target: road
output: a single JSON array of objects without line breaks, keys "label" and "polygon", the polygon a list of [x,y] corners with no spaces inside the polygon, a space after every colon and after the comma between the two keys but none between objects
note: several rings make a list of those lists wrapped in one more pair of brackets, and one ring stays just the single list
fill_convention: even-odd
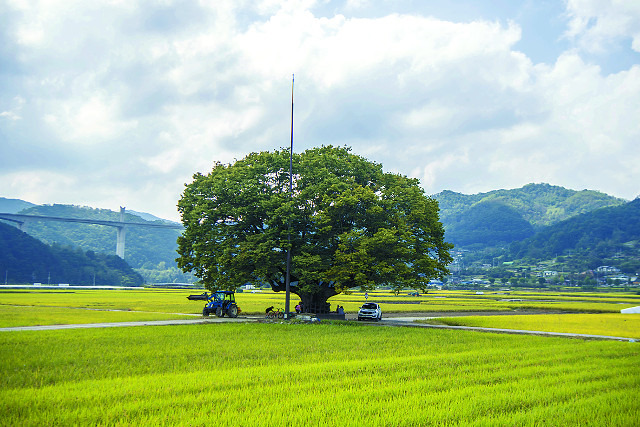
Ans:
[{"label": "road", "polygon": [[[432,316],[399,316],[397,317],[386,317],[380,322],[365,322],[371,325],[385,326],[459,330],[492,333],[500,333],[554,337],[597,340],[610,340],[630,342],[638,342],[639,340],[622,337],[584,334],[505,329],[461,326],[435,325],[414,322],[418,320],[426,320],[436,318]],[[51,330],[100,328],[121,327],[152,326],[228,323],[258,322],[265,320],[262,316],[243,316],[236,318],[219,318],[215,317],[181,320],[169,320],[101,323],[31,326],[0,328],[0,332],[34,331]]]}]

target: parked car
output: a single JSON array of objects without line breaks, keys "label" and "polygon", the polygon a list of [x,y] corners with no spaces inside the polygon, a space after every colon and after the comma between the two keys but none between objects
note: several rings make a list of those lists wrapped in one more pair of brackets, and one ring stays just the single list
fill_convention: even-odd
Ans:
[{"label": "parked car", "polygon": [[369,302],[362,305],[359,310],[358,315],[358,321],[368,319],[378,321],[380,321],[382,318],[381,308],[379,304],[370,302]]}]

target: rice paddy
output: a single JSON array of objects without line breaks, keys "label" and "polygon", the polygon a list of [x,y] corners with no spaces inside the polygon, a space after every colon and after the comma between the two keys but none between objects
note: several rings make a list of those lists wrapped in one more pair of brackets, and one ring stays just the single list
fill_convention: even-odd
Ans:
[{"label": "rice paddy", "polygon": [[209,425],[216,422],[246,426],[302,425],[371,426],[469,425],[634,425],[640,412],[640,345],[633,343],[590,341],[406,328],[370,327],[347,322],[335,324],[227,324],[23,332],[5,332],[0,335],[0,425]]},{"label": "rice paddy", "polygon": [[[130,328],[0,332],[0,425],[207,425],[218,422],[243,426],[318,425],[338,426],[507,425],[634,425],[640,412],[640,343],[612,342],[490,334],[468,331],[378,327],[348,321],[316,324],[292,323],[213,324]],[[640,296],[630,294],[512,293],[508,296],[446,291],[419,296],[397,295],[370,291],[368,300],[382,303],[384,313],[500,311],[506,313],[534,307],[547,311],[572,310],[580,314],[473,316],[440,319],[443,323],[518,329],[532,329],[637,337],[640,315],[620,315],[619,309],[640,304]],[[180,290],[30,290],[0,292],[0,327],[56,324],[192,318],[201,312],[202,302],[187,301],[186,295],[199,292]],[[244,314],[263,313],[266,306],[284,307],[284,295],[271,292],[247,293],[235,294]],[[364,294],[356,292],[331,299],[353,313],[364,300]]]},{"label": "rice paddy", "polygon": [[[87,323],[136,320],[161,320],[201,314],[203,303],[186,300],[188,295],[203,291],[162,289],[108,290],[85,289],[57,290],[35,289],[3,290],[0,294],[0,327],[38,325],[62,323]],[[527,292],[495,292],[479,294],[469,291],[434,291],[418,296],[410,296],[406,293],[398,295],[383,291],[369,292],[369,300],[381,303],[384,313],[463,312],[467,313],[493,311],[498,312],[518,312],[523,311],[593,313],[619,313],[621,309],[640,305],[640,296],[629,293]],[[267,291],[236,293],[236,299],[244,315],[263,314],[266,307],[284,308],[284,294]],[[341,304],[348,313],[355,313],[365,300],[364,292],[354,292],[348,295],[338,295],[329,300],[333,307]],[[298,302],[292,295],[292,306]]]},{"label": "rice paddy", "polygon": [[433,319],[425,322],[455,326],[467,326],[521,330],[530,330],[552,332],[571,333],[622,337],[640,339],[640,314],[604,313],[600,314],[559,314],[525,315],[487,316],[470,316]]}]

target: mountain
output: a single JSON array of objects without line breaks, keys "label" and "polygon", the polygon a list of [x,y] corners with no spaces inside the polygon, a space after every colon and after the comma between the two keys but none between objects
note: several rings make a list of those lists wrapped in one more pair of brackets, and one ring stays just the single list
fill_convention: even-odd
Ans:
[{"label": "mountain", "polygon": [[[181,231],[170,229],[160,229],[145,227],[128,227],[126,231],[125,260],[141,275],[147,283],[192,282],[196,280],[193,275],[183,273],[174,262],[177,255],[177,237]],[[31,221],[24,228],[25,232],[47,244],[72,247],[87,251],[111,255],[115,253],[116,245],[116,229],[112,227],[86,224],[44,221]],[[104,209],[95,209],[90,207],[58,204],[52,205],[36,205],[18,200],[28,207],[20,211],[21,214],[116,221],[120,221],[120,213]],[[133,223],[177,224],[175,222],[164,220],[149,214],[130,211],[125,211],[125,221]]]},{"label": "mountain", "polygon": [[24,284],[37,282],[54,284],[65,283],[76,285],[90,285],[94,284],[116,286],[142,286],[143,278],[137,273],[123,260],[115,255],[98,254],[93,252],[61,247],[57,245],[49,246],[10,225],[0,223],[0,271],[5,272],[5,280],[12,284]]},{"label": "mountain", "polygon": [[[115,253],[116,243],[116,229],[112,227],[88,224],[47,221],[33,221],[28,223],[24,229],[28,234],[48,244],[56,243],[61,245],[77,247],[84,250],[110,254]],[[175,266],[175,262],[177,245],[176,240],[181,231],[170,229],[156,229],[140,227],[128,227],[126,231],[125,259],[133,268],[154,268],[161,264],[168,267]],[[100,220],[119,221],[120,213],[109,210],[61,204],[34,206],[21,211],[20,214],[74,218],[84,218]],[[150,223],[141,217],[125,212],[125,221],[132,223]],[[160,222],[165,223],[164,221],[152,221],[152,223]]]},{"label": "mountain", "polygon": [[155,222],[159,221],[164,223],[175,224],[181,224],[176,222],[163,219],[152,214],[130,210],[125,211],[139,217],[147,221]]},{"label": "mountain", "polygon": [[534,227],[515,209],[502,203],[494,201],[486,201],[472,206],[468,209],[449,217],[446,227],[446,240],[461,246],[479,245],[488,246],[495,246],[527,238],[534,234]]},{"label": "mountain", "polygon": [[542,183],[544,184],[529,184],[519,189],[507,190],[497,190],[471,195],[467,195],[446,190],[433,196],[439,202],[441,213],[441,220],[446,222],[450,216],[459,214],[477,204],[491,201],[499,202],[511,207],[520,213],[524,219],[531,223],[536,228],[553,224],[576,215],[604,207],[622,205],[628,201],[596,191],[590,190],[577,191]]},{"label": "mountain", "polygon": [[623,205],[627,201],[595,191],[589,190],[577,191],[547,184],[529,184],[521,188],[510,190],[495,190],[490,192],[467,195],[450,191],[444,191],[433,196],[440,204],[440,217],[446,231],[445,239],[457,246],[467,246],[472,244],[485,247],[503,243],[508,243],[532,236],[533,232],[577,215],[605,207]]},{"label": "mountain", "polygon": [[[519,241],[535,242],[531,248],[525,243],[521,246],[514,246],[512,256],[533,257],[544,257],[553,252],[543,240],[525,240],[537,238],[535,232],[541,232],[547,227],[558,226],[557,233],[564,227],[572,227],[563,221],[606,207],[621,207],[627,205],[627,201],[595,191],[585,190],[577,191],[547,184],[530,184],[518,189],[494,191],[470,195],[447,191],[431,196],[440,203],[440,217],[446,231],[445,239],[458,247],[478,250],[491,249],[493,258],[505,254],[501,249]],[[182,273],[176,266],[178,230],[169,230],[131,227],[126,230],[125,260],[149,282],[190,282],[196,279],[192,276]],[[105,226],[42,221],[29,223],[24,231],[46,243],[71,246],[99,253],[114,254],[116,244],[116,229]],[[36,206],[27,202],[28,208],[20,212],[25,214],[98,219],[119,221],[119,212],[68,205],[50,205]],[[126,222],[168,222],[146,214],[126,211]],[[555,244],[559,254],[564,249],[560,242],[570,237],[557,235],[546,238],[559,241]],[[582,240],[590,245],[606,245],[588,237]],[[535,244],[545,249],[536,252]]]},{"label": "mountain", "polygon": [[17,199],[11,199],[0,197],[0,213],[9,213],[14,214],[24,209],[26,209],[36,205],[32,203]]},{"label": "mountain", "polygon": [[549,259],[567,254],[578,255],[585,259],[593,259],[593,264],[589,268],[595,268],[596,264],[602,264],[606,258],[618,258],[619,261],[628,258],[636,260],[630,271],[640,268],[640,198],[623,205],[599,209],[594,211],[579,215],[555,224],[522,241],[513,243],[509,249],[510,257],[514,259]]}]

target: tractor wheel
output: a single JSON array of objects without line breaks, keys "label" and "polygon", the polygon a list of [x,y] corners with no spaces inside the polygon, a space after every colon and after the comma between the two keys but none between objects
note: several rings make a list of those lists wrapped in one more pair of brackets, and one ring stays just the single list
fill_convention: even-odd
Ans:
[{"label": "tractor wheel", "polygon": [[203,317],[207,317],[209,315],[209,311],[207,307],[204,307],[203,310],[202,315]]},{"label": "tractor wheel", "polygon": [[228,308],[227,313],[228,317],[232,318],[236,318],[238,314],[238,308],[236,305],[232,305]]},{"label": "tractor wheel", "polygon": [[221,307],[217,307],[215,310],[215,315],[218,317],[223,317],[224,314],[222,309]]}]

